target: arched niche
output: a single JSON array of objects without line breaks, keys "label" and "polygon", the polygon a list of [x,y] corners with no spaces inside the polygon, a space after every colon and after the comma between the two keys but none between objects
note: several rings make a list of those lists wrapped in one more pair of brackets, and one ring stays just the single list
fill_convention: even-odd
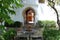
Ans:
[{"label": "arched niche", "polygon": [[35,10],[33,8],[29,7],[28,7],[24,9],[22,14],[24,19],[24,20],[25,25],[27,23],[34,23],[35,21]]}]

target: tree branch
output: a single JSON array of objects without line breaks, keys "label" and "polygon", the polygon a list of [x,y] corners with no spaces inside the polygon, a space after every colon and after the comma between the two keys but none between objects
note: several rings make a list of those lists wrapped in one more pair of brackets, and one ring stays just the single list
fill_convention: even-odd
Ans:
[{"label": "tree branch", "polygon": [[55,10],[57,17],[57,23],[59,23],[59,16],[58,12],[55,7],[51,7]]}]

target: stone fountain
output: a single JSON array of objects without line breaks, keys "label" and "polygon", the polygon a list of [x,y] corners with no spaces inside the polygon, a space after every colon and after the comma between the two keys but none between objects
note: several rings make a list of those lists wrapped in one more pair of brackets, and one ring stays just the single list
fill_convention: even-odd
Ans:
[{"label": "stone fountain", "polygon": [[24,28],[22,28],[22,30],[18,32],[17,33],[18,38],[19,37],[20,38],[16,40],[38,40],[42,39],[41,36],[40,31],[38,29],[34,28],[35,18],[35,13],[32,9],[28,9],[28,11],[27,9],[24,17],[25,18],[24,21]]}]

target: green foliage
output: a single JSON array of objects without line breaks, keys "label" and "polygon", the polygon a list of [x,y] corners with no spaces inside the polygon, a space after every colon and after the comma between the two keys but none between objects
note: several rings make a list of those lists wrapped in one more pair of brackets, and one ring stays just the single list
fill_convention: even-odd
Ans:
[{"label": "green foliage", "polygon": [[48,5],[51,5],[49,6],[54,7],[55,5],[56,4],[52,1],[48,1]]},{"label": "green foliage", "polygon": [[1,25],[0,26],[0,30],[5,30],[5,26]]},{"label": "green foliage", "polygon": [[20,0],[0,0],[0,24],[1,22],[0,29],[0,40],[12,40],[10,39],[16,35],[16,31],[13,29],[9,29],[9,31],[7,31],[5,30],[5,26],[2,25],[2,22],[6,22],[10,24],[14,22],[12,20],[10,16],[11,15],[15,15],[16,14],[14,10],[14,8],[19,8],[24,6],[20,3],[22,1]]},{"label": "green foliage", "polygon": [[[55,4],[60,5],[60,0],[48,0],[48,5],[51,4],[50,6],[54,4],[53,3],[54,1]],[[53,2],[52,2],[52,1],[53,1]]]},{"label": "green foliage", "polygon": [[0,35],[0,40],[5,40],[3,37],[3,36]]},{"label": "green foliage", "polygon": [[15,23],[14,21],[14,26],[17,27],[21,27],[22,26],[22,22],[16,21]]},{"label": "green foliage", "polygon": [[46,40],[60,40],[60,30],[44,30],[43,35],[43,39]]},{"label": "green foliage", "polygon": [[60,4],[60,0],[55,0],[55,2],[58,6]]},{"label": "green foliage", "polygon": [[6,32],[5,28],[7,28],[5,26],[1,25],[0,26],[0,35],[1,35]]},{"label": "green foliage", "polygon": [[56,22],[52,21],[46,21],[48,20],[44,21],[38,21],[37,24],[39,27],[46,27],[48,30],[48,28],[52,28],[56,27]]},{"label": "green foliage", "polygon": [[7,22],[11,23],[12,20],[11,19],[9,14],[13,15],[16,14],[14,10],[14,8],[22,7],[23,5],[19,2],[22,0],[0,0],[0,22],[6,21]]},{"label": "green foliage", "polygon": [[5,21],[4,26],[9,27],[15,27],[14,24],[14,22],[9,24],[10,23],[6,22]]},{"label": "green foliage", "polygon": [[10,40],[14,38],[14,37],[17,33],[14,29],[10,29],[4,33],[3,32],[1,36],[0,34],[0,39],[3,40]]},{"label": "green foliage", "polygon": [[5,21],[4,26],[9,27],[21,27],[22,26],[22,22],[16,21],[10,24],[6,22]]},{"label": "green foliage", "polygon": [[3,36],[5,40],[10,40],[16,35],[16,31],[14,29],[9,29],[5,34],[4,32]]}]

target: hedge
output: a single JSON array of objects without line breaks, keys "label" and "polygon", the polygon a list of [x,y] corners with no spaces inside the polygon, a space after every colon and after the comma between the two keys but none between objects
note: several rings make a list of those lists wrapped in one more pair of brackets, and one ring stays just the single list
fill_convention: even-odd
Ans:
[{"label": "hedge", "polygon": [[60,40],[60,30],[44,30],[43,35],[43,39],[46,40]]},{"label": "hedge", "polygon": [[48,20],[44,21],[40,21],[40,19],[37,23],[38,27],[45,27],[49,28],[56,27],[56,22],[54,21],[46,21]]}]

